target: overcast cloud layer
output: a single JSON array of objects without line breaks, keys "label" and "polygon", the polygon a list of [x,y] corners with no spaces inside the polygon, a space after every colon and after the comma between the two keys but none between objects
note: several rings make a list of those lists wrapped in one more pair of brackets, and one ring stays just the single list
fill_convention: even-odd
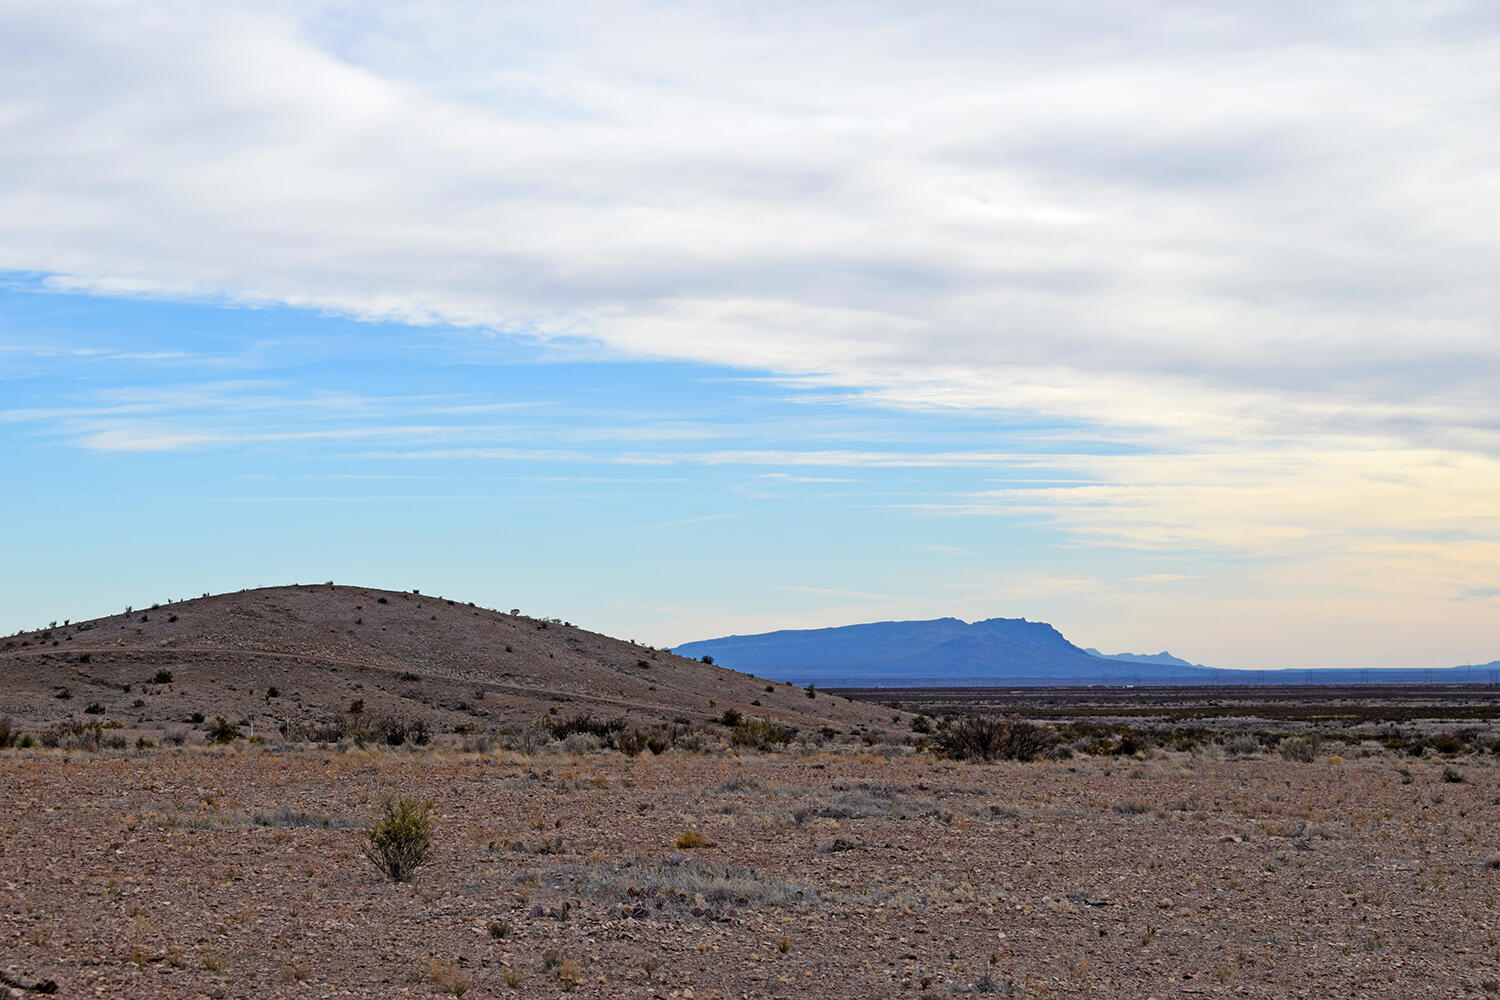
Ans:
[{"label": "overcast cloud layer", "polygon": [[[775,4],[6,3],[0,21],[0,269],[43,275],[55,289],[281,304],[585,345],[602,356],[674,358],[725,364],[894,409],[997,409],[1083,428],[1137,454],[1054,458],[1096,485],[1088,489],[973,494],[930,506],[965,516],[1045,515],[1084,544],[1216,549],[1285,561],[1334,595],[1352,595],[1376,573],[1399,579],[1372,615],[1422,600],[1480,646],[1500,585],[1500,126],[1500,10],[1493,3]],[[125,450],[165,446],[125,434],[85,446]]]}]

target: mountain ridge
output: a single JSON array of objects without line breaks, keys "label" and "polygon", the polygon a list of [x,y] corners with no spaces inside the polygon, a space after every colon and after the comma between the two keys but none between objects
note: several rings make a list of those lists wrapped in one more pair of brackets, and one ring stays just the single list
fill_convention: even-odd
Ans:
[{"label": "mountain ridge", "polygon": [[1288,668],[1269,670],[1226,669],[1192,663],[1170,653],[1108,655],[1072,644],[1050,623],[998,617],[967,623],[953,616],[927,620],[890,621],[699,640],[672,647],[680,654],[800,684],[853,687],[1033,685],[1037,686],[1382,683],[1500,683],[1500,659],[1486,664],[1424,668]]}]

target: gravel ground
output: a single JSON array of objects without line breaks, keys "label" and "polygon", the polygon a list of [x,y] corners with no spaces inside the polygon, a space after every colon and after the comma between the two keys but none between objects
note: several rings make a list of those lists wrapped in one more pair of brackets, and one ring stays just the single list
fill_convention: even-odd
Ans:
[{"label": "gravel ground", "polygon": [[[1210,752],[1025,764],[961,764],[901,751],[730,756],[669,753],[632,759],[608,751],[583,755],[187,747],[132,753],[0,751],[0,971],[12,986],[54,980],[62,997],[528,996],[732,998],[996,995],[1023,997],[1480,997],[1500,994],[1500,768],[1493,757],[1413,760],[1383,752],[1300,764],[1269,757],[1227,761]],[[423,796],[435,804],[435,858],[410,885],[386,881],[363,854],[361,833],[393,794]]]}]

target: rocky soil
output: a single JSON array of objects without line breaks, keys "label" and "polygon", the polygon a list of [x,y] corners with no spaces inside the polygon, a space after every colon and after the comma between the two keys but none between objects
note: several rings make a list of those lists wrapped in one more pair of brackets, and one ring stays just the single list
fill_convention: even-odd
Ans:
[{"label": "rocky soil", "polygon": [[[88,752],[0,750],[0,969],[12,986],[56,982],[59,996],[226,998],[377,996],[742,998],[948,996],[1083,997],[1482,997],[1500,994],[1500,772],[1492,755],[1415,760],[1376,749],[1302,765],[1271,756],[1227,760],[1214,750],[1022,763],[958,763],[890,745],[759,754],[543,752],[247,747]],[[362,833],[388,795],[422,796],[435,804],[435,858],[409,885],[387,881],[362,853]]]},{"label": "rocky soil", "polygon": [[348,706],[359,700],[366,716],[424,720],[436,735],[466,733],[501,735],[529,727],[542,715],[565,719],[585,714],[649,728],[697,726],[729,709],[799,728],[883,731],[904,726],[910,716],[691,660],[637,643],[593,633],[559,620],[486,609],[439,596],[320,584],[260,589],[155,605],[92,621],[60,623],[0,639],[0,715],[34,734],[54,725],[113,723],[122,730],[111,735],[132,742],[143,736],[158,743],[167,732],[189,725],[188,742],[202,742],[204,729],[220,714],[247,732],[303,731],[348,714]]}]

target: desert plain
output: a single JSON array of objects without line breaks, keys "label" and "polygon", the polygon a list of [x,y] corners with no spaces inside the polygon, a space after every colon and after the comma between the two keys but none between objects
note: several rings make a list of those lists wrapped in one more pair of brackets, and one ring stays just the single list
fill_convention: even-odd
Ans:
[{"label": "desert plain", "polygon": [[[952,759],[913,713],[592,642],[562,626],[495,617],[495,628],[558,648],[526,647],[541,663],[578,648],[634,678],[605,691],[604,675],[548,707],[543,674],[484,677],[482,667],[432,656],[408,670],[358,648],[299,652],[217,631],[153,636],[130,619],[7,646],[3,710],[17,733],[51,732],[0,752],[0,988],[15,996],[214,998],[323,997],[872,998],[918,996],[1088,997],[1485,997],[1500,994],[1500,762],[1487,731],[1437,748],[1356,731],[1280,753],[1281,736],[1224,730],[1124,742],[1135,730],[1069,731],[1052,718],[1053,745],[1035,761]],[[432,855],[408,883],[386,878],[363,849],[385,802],[402,797],[431,803]],[[380,729],[327,732],[350,697],[432,719],[430,737],[393,746]],[[651,748],[577,732],[550,739],[549,721],[590,718],[610,701],[633,728],[671,737]],[[395,604],[412,620],[478,612],[438,601],[338,594],[366,622]],[[311,622],[336,592],[309,588],[253,596]],[[736,737],[757,712],[796,735],[766,743]],[[298,717],[287,707],[248,736],[256,711],[291,697],[302,692]],[[173,624],[210,619],[213,605],[185,602]],[[238,732],[214,742],[215,711]],[[348,636],[319,618],[308,634]],[[202,707],[197,723],[178,723],[188,702]]]}]

